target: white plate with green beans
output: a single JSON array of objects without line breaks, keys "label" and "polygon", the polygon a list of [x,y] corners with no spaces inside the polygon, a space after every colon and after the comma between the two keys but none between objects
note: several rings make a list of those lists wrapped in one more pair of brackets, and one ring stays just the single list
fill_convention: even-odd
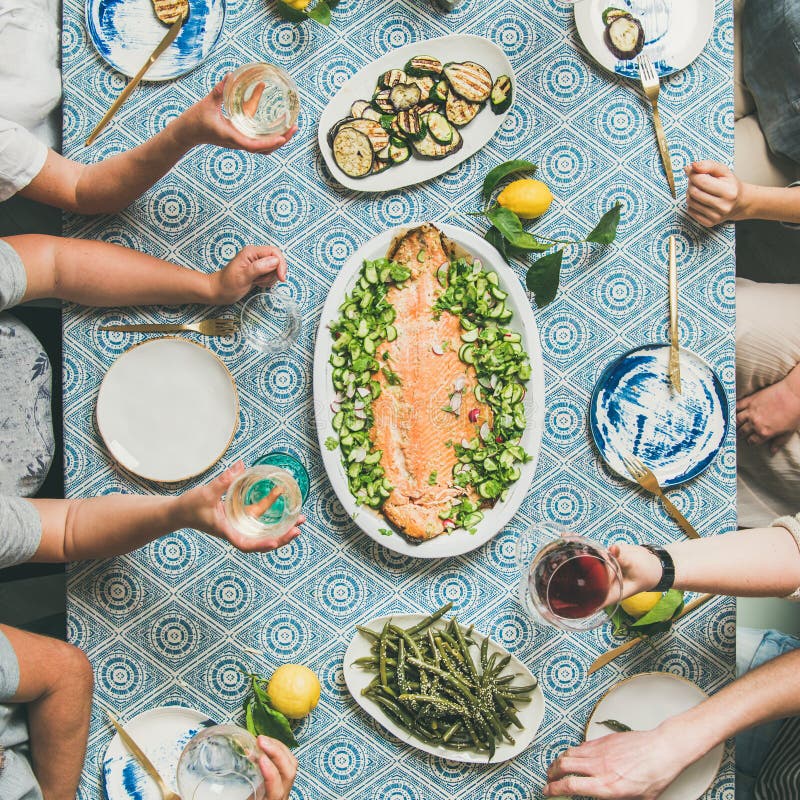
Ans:
[{"label": "white plate with green beans", "polygon": [[444,616],[450,609],[450,604],[432,614],[402,614],[377,618],[359,626],[344,656],[343,673],[349,692],[362,709],[402,742],[443,759],[469,763],[497,763],[514,758],[527,749],[532,742],[544,716],[544,696],[537,679],[524,664],[492,640],[476,631]]},{"label": "white plate with green beans", "polygon": [[[517,335],[530,363],[530,377],[526,380],[524,397],[518,403],[519,413],[524,415],[524,428],[517,445],[530,458],[514,467],[516,479],[505,487],[499,499],[481,509],[480,519],[474,526],[461,528],[420,542],[412,541],[393,529],[377,507],[370,507],[374,497],[356,497],[351,489],[352,478],[343,464],[343,446],[340,408],[341,396],[334,387],[335,369],[330,360],[334,352],[334,340],[331,329],[339,319],[341,307],[357,286],[364,262],[385,258],[395,238],[406,232],[406,228],[391,229],[373,238],[356,251],[345,263],[329,291],[321,316],[314,355],[314,390],[316,422],[324,466],[339,500],[346,511],[363,531],[378,543],[398,553],[419,558],[441,558],[461,555],[483,545],[499,533],[511,520],[525,498],[534,476],[544,424],[544,375],[538,331],[530,301],[517,276],[490,244],[474,233],[449,225],[436,225],[456,247],[480,262],[485,270],[496,273],[495,280],[507,296],[503,302],[511,317],[504,325]],[[371,402],[370,396],[365,396],[363,406]],[[369,415],[361,412],[369,426]],[[383,486],[383,497],[390,492]],[[365,431],[359,431],[358,436],[364,437]]]}]

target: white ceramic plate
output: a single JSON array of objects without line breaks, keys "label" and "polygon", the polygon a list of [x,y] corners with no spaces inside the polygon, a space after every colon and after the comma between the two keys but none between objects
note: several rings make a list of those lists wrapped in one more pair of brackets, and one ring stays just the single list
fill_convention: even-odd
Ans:
[{"label": "white ceramic plate", "polygon": [[[344,655],[343,672],[348,691],[359,706],[398,739],[427,753],[452,761],[478,764],[487,762],[486,754],[460,750],[452,750],[442,746],[431,746],[416,738],[393,722],[375,702],[361,694],[376,674],[353,664],[356,659],[371,656],[371,641],[357,631]],[[507,743],[498,744],[492,763],[498,763],[514,758],[522,753],[532,742],[544,715],[544,696],[540,685],[534,690],[531,702],[519,704],[517,714],[523,726],[523,731],[512,726],[511,734],[515,741],[514,745]],[[390,620],[401,627],[411,627],[426,617],[422,614],[406,614],[376,618],[363,625],[379,632],[386,622]],[[513,656],[503,674],[515,672],[522,676],[514,680],[511,685],[524,685],[537,680],[524,664]],[[496,653],[503,658],[508,652],[489,638],[489,654]],[[480,645],[487,637],[474,630],[472,636]],[[473,648],[473,655],[477,655]]]},{"label": "white ceramic plate", "polygon": [[645,44],[643,50],[650,57],[656,71],[662,78],[686,67],[701,53],[714,27],[715,0],[584,0],[574,5],[575,21],[580,37],[591,56],[603,67],[622,76],[638,79],[638,68],[635,60],[619,60],[608,48],[604,39],[605,27],[602,20],[602,12],[609,7],[626,9],[641,22],[645,32]]},{"label": "white ceramic plate", "polygon": [[149,480],[167,482],[186,480],[205,471],[215,464],[227,449],[238,426],[238,397],[232,376],[220,359],[204,347],[188,340],[166,337],[146,341],[129,349],[116,360],[102,381],[97,400],[96,417],[98,430],[112,457],[126,470]]},{"label": "white ceramic plate", "polygon": [[393,50],[360,70],[357,74],[345,82],[323,111],[319,122],[318,137],[319,146],[329,171],[342,185],[352,190],[364,192],[377,192],[390,191],[424,182],[447,172],[481,149],[492,137],[500,126],[508,112],[497,115],[493,113],[488,103],[472,122],[460,130],[464,144],[458,152],[439,160],[424,160],[412,155],[408,161],[377,174],[360,179],[353,179],[344,174],[336,164],[327,141],[327,134],[336,122],[351,115],[349,109],[353,102],[360,99],[370,100],[379,77],[390,68],[402,69],[408,60],[417,55],[429,55],[443,62],[472,60],[482,65],[490,72],[493,80],[504,74],[511,78],[514,97],[512,104],[516,101],[517,82],[511,65],[504,52],[492,42],[482,37],[471,35],[451,35],[418,42]]},{"label": "white ceramic plate", "polygon": [[357,505],[350,491],[339,448],[330,452],[324,444],[328,437],[338,438],[332,424],[333,413],[330,408],[333,391],[331,359],[332,341],[328,324],[338,319],[338,309],[355,283],[364,261],[385,257],[394,238],[410,228],[398,227],[378,235],[360,248],[346,261],[328,293],[320,321],[314,355],[314,392],[317,429],[324,466],[341,504],[363,531],[378,543],[398,553],[421,558],[440,558],[461,555],[485,544],[507,525],[525,498],[535,472],[544,424],[545,393],[543,364],[537,326],[529,299],[516,275],[492,246],[476,234],[450,225],[434,223],[450,239],[499,275],[501,288],[510,294],[505,302],[514,315],[508,327],[520,334],[532,368],[524,403],[527,423],[521,444],[532,460],[520,466],[521,477],[510,489],[506,501],[497,503],[493,509],[486,510],[475,534],[444,534],[416,545],[395,532],[388,536],[379,532],[391,527],[380,513]]},{"label": "white ceramic plate", "polygon": [[[699,687],[684,678],[668,673],[652,672],[637,675],[619,682],[602,697],[591,714],[586,727],[586,740],[593,740],[611,734],[610,729],[597,723],[602,720],[613,719],[623,723],[635,730],[651,730],[668,718],[692,708],[705,700],[707,696]],[[660,796],[660,800],[698,800],[712,784],[720,768],[724,752],[724,745],[720,744],[699,760],[686,769]]]},{"label": "white ceramic plate", "polygon": [[[142,713],[123,725],[125,729],[148,757],[164,780],[173,790],[177,792],[177,766],[181,753],[188,742],[200,729],[216,724],[203,714],[192,709],[175,706],[155,708]],[[120,739],[119,734],[115,733],[106,750],[103,762],[103,772],[106,796],[110,800],[164,800],[156,784],[130,753]]]},{"label": "white ceramic plate", "polygon": [[[137,73],[166,34],[170,27],[157,20],[152,0],[86,0],[86,18],[89,37],[102,58],[116,70],[129,77]],[[225,16],[225,0],[189,0],[190,13],[176,39],[148,70],[143,80],[161,81],[175,78],[198,66],[212,51],[223,28]]]}]

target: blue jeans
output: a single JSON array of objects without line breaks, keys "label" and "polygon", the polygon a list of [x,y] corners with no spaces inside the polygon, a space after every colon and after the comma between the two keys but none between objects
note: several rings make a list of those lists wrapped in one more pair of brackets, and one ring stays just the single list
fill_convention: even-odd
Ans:
[{"label": "blue jeans", "polygon": [[[736,800],[752,800],[758,774],[767,756],[784,721],[776,720],[744,731],[736,737]],[[739,627],[737,631],[737,677],[787,652],[800,648],[800,639],[774,630],[763,631]]]}]

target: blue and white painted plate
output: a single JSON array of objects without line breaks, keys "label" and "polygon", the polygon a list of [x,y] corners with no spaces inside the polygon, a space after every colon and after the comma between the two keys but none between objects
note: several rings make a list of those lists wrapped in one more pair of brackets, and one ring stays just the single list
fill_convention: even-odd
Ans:
[{"label": "blue and white painted plate", "polygon": [[650,58],[657,73],[664,77],[684,68],[694,61],[703,50],[713,30],[715,9],[715,0],[585,0],[574,5],[575,22],[582,41],[591,56],[603,67],[620,75],[638,80],[638,68],[635,60],[619,60],[609,49],[604,39],[605,27],[602,18],[603,11],[609,7],[626,9],[641,22],[645,33],[645,42],[643,50]]},{"label": "blue and white painted plate", "polygon": [[[165,706],[146,711],[124,724],[125,729],[148,757],[169,787],[177,792],[177,767],[180,756],[188,741],[202,729],[216,724],[199,711],[179,706]],[[118,734],[115,734],[107,747],[103,763],[103,773],[107,800],[164,800],[158,787],[123,744]]]},{"label": "blue and white painted plate", "polygon": [[724,441],[729,419],[728,405],[724,389],[716,374],[702,359],[685,349],[680,351],[681,394],[676,393],[670,384],[668,372],[669,345],[648,345],[625,354],[608,366],[598,380],[590,405],[590,429],[601,456],[612,470],[631,481],[622,457],[634,455],[653,471],[662,487],[674,486],[697,476],[712,463]]},{"label": "blue and white painted plate", "polygon": [[[169,28],[157,19],[151,0],[86,0],[86,18],[89,37],[102,58],[118,71],[129,77],[135,75],[165,36]],[[225,21],[225,0],[189,0],[190,13],[175,41],[156,61],[146,73],[144,80],[161,81],[173,79],[195,68],[210,54],[218,40]]]}]

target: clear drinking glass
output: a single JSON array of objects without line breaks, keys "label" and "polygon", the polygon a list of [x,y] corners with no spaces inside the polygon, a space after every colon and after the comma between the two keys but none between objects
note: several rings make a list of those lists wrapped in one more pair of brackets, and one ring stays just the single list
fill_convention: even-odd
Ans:
[{"label": "clear drinking glass", "polygon": [[303,498],[300,487],[291,473],[284,469],[268,464],[261,464],[250,467],[235,480],[228,489],[223,502],[226,515],[230,523],[242,534],[258,538],[278,538],[295,526],[299,516]]},{"label": "clear drinking glass", "polygon": [[299,306],[285,289],[276,286],[254,295],[245,302],[240,315],[240,330],[246,341],[253,347],[267,354],[275,354],[287,351],[298,337],[301,326],[301,316]]},{"label": "clear drinking glass", "polygon": [[182,800],[266,800],[266,791],[263,778],[256,761],[260,754],[255,738],[247,731],[234,725],[220,725],[205,729],[193,737],[185,747],[180,757],[177,770],[178,789]]},{"label": "clear drinking glass", "polygon": [[300,108],[298,88],[288,73],[275,65],[264,63],[251,63],[240,67],[226,81],[223,96],[223,111],[239,131],[251,137],[278,135],[286,133],[296,122]]},{"label": "clear drinking glass", "polygon": [[[520,587],[520,600],[533,618],[547,623],[563,630],[580,631],[597,627],[608,621],[607,606],[612,613],[622,595],[622,575],[618,564],[605,548],[578,535],[555,526],[544,524],[521,535],[518,545],[517,555],[521,572]],[[536,550],[536,544],[543,536],[551,540]]]}]

